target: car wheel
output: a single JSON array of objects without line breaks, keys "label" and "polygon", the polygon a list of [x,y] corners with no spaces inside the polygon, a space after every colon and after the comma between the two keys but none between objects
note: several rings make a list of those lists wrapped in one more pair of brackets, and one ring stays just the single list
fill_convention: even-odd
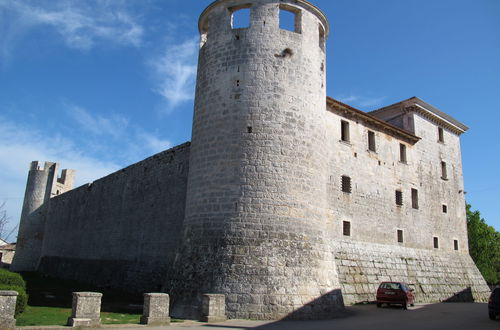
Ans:
[{"label": "car wheel", "polygon": [[495,320],[496,318],[496,317],[495,313],[491,312],[489,312],[489,316],[490,320]]},{"label": "car wheel", "polygon": [[416,305],[413,303],[411,303],[410,306],[413,307]]},{"label": "car wheel", "polygon": [[376,304],[377,308],[380,308],[382,304],[380,303],[378,303]]}]

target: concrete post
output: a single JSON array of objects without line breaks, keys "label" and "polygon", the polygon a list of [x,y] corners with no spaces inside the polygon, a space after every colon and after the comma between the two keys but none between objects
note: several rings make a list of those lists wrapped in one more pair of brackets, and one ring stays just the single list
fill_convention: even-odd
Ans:
[{"label": "concrete post", "polygon": [[72,307],[72,315],[68,319],[68,325],[74,327],[92,327],[99,326],[101,322],[100,316],[101,302],[102,294],[93,292],[73,292]]},{"label": "concrete post", "polygon": [[144,300],[143,315],[140,320],[140,324],[152,325],[156,326],[165,325],[170,325],[169,308],[169,295],[164,293],[144,293]]},{"label": "concrete post", "polygon": [[16,321],[14,317],[15,315],[15,311],[18,292],[14,291],[0,291],[0,329],[15,329]]},{"label": "concrete post", "polygon": [[206,322],[218,322],[226,320],[225,295],[221,294],[203,294],[202,311],[202,317],[201,321]]}]

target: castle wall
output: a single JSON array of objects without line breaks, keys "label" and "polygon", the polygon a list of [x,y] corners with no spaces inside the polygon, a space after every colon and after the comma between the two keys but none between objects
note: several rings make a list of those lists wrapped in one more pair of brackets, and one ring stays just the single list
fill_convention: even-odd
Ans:
[{"label": "castle wall", "polygon": [[153,156],[101,179],[53,198],[46,206],[44,238],[39,268],[39,272],[56,277],[83,281],[102,286],[116,287],[132,291],[159,291],[175,255],[176,248],[180,243],[180,234],[184,213],[189,154],[189,144],[185,144]]}]

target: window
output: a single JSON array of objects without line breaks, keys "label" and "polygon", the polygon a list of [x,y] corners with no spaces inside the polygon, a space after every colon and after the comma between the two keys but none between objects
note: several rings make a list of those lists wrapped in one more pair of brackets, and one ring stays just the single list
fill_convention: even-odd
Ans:
[{"label": "window", "polygon": [[368,149],[371,151],[376,152],[375,135],[376,134],[372,131],[368,131]]},{"label": "window", "polygon": [[439,241],[438,237],[433,237],[433,240],[434,248],[437,249],[439,248]]},{"label": "window", "polygon": [[345,176],[345,175],[341,177],[341,187],[342,191],[346,193],[350,193],[352,192],[351,185],[351,179],[349,176]]},{"label": "window", "polygon": [[319,45],[322,50],[325,51],[325,32],[324,28],[320,23],[319,28]]},{"label": "window", "polygon": [[232,29],[248,28],[250,25],[250,5],[245,5],[241,6],[233,7],[229,9],[231,13],[231,25]]},{"label": "window", "polygon": [[403,230],[397,230],[397,239],[398,243],[403,243]]},{"label": "window", "polygon": [[351,236],[351,223],[348,221],[343,221],[343,235],[346,236]]},{"label": "window", "polygon": [[350,141],[349,124],[349,122],[342,120],[341,121],[341,141],[348,142]]},{"label": "window", "polygon": [[447,176],[447,167],[446,162],[442,161],[441,162],[441,170],[442,174],[441,177],[443,180],[447,180],[448,179]]},{"label": "window", "polygon": [[418,203],[418,190],[412,188],[411,190],[412,204],[412,208],[417,209],[419,208]]},{"label": "window", "polygon": [[368,150],[375,152],[377,151],[377,149],[375,145],[375,133],[371,131],[368,131]]},{"label": "window", "polygon": [[443,213],[447,213],[447,205],[443,204],[442,207],[442,211]]},{"label": "window", "polygon": [[279,23],[280,29],[282,29],[298,33],[301,33],[301,11],[294,7],[286,5],[280,5],[279,18]]},{"label": "window", "polygon": [[405,163],[407,162],[406,147],[407,146],[401,143],[400,144],[400,162]]},{"label": "window", "polygon": [[454,240],[454,250],[458,250],[458,240]]},{"label": "window", "polygon": [[403,204],[403,195],[402,191],[398,190],[396,190],[395,193],[395,197],[396,205],[398,206],[402,206]]},{"label": "window", "polygon": [[444,132],[443,128],[439,127],[438,128],[438,142],[444,143]]}]

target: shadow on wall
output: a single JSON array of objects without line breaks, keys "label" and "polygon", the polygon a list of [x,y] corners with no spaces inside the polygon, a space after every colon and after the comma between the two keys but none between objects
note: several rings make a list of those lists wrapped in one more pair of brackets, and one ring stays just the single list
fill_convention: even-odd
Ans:
[{"label": "shadow on wall", "polygon": [[455,294],[451,297],[443,301],[444,302],[474,302],[475,300],[473,296],[472,291],[470,287],[467,288]]},{"label": "shadow on wall", "polygon": [[345,315],[344,304],[341,289],[335,289],[308,303],[284,317],[283,320],[309,320],[330,319],[340,317]]}]

